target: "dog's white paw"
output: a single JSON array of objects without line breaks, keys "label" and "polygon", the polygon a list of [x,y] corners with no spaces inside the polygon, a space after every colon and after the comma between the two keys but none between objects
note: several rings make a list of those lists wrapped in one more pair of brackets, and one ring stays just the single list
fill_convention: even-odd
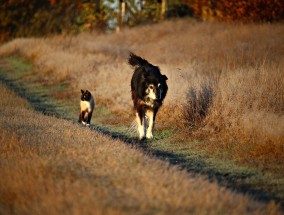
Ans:
[{"label": "dog's white paw", "polygon": [[147,139],[153,139],[153,134],[151,133],[147,133],[146,136]]},{"label": "dog's white paw", "polygon": [[145,139],[145,135],[144,134],[140,134],[139,136],[139,140],[144,140]]}]

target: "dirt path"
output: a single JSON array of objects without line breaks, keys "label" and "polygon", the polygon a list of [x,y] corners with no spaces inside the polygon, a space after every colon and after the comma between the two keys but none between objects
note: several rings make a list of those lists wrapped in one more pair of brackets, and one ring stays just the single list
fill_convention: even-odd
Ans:
[{"label": "dirt path", "polygon": [[[156,149],[151,146],[151,142],[146,142],[148,141],[141,142],[120,132],[115,131],[103,126],[92,125],[90,128],[112,139],[121,141],[134,148],[144,151],[145,154],[158,158],[161,160],[166,161],[175,166],[181,170],[185,170],[191,174],[197,175],[201,174],[207,176],[210,182],[215,181],[221,186],[229,188],[238,192],[251,195],[258,200],[266,202],[273,200],[281,204],[281,207],[284,208],[284,202],[272,193],[265,192],[260,189],[255,188],[249,185],[238,183],[242,180],[244,180],[248,177],[254,177],[254,175],[250,175],[243,173],[236,176],[236,175],[231,176],[218,171],[215,167],[208,168],[208,165],[200,159],[191,158],[187,156],[173,152]],[[26,99],[33,108],[35,110],[45,115],[52,116],[71,121],[76,124],[77,120],[66,114],[66,110],[62,108],[49,98],[41,93],[40,91],[33,91],[29,90],[25,87],[25,83],[21,83],[19,80],[15,81],[6,77],[3,72],[0,72],[0,80],[5,86],[13,91],[22,98]],[[0,70],[9,68],[4,61],[0,61]]]},{"label": "dirt path", "polygon": [[[189,178],[187,173],[178,171],[176,167],[169,167],[167,163],[161,162],[155,159],[150,159],[146,154],[168,161],[172,164],[179,164],[181,168],[190,169],[189,161],[173,153],[167,153],[157,150],[150,150],[149,143],[137,144],[137,140],[101,127],[93,126],[91,130],[84,128],[71,121],[60,112],[54,104],[43,105],[46,101],[37,98],[37,94],[30,94],[24,87],[6,79],[1,74],[1,81],[5,83],[6,87],[1,84],[1,91],[3,96],[1,100],[1,140],[4,154],[1,154],[1,160],[5,161],[1,169],[1,175],[7,175],[1,186],[0,207],[1,212],[5,213],[9,211],[24,213],[26,209],[46,213],[49,207],[55,205],[54,210],[55,214],[62,210],[68,209],[65,213],[71,212],[75,214],[84,207],[86,211],[91,212],[93,207],[93,202],[97,202],[95,206],[99,214],[107,212],[117,214],[138,212],[144,213],[181,214],[195,213],[217,214],[231,212],[246,214],[254,213],[273,214],[278,214],[276,207],[272,204],[265,205],[255,202],[248,197],[220,188],[216,182],[211,183],[199,177]],[[64,191],[55,186],[57,182],[65,184]],[[84,203],[76,194],[81,192],[86,198]],[[39,199],[40,204],[35,205],[33,198]],[[39,175],[49,176],[46,181]],[[13,157],[14,161],[9,164],[5,164],[6,160],[10,162]],[[89,191],[100,195],[88,195]],[[13,167],[10,166],[16,163],[24,163]],[[96,147],[100,148],[99,152],[95,152]],[[16,94],[5,88],[11,88]],[[31,163],[40,163],[40,167],[36,165]],[[24,154],[28,154],[27,161]],[[15,179],[23,182],[14,182]],[[60,200],[57,204],[54,199]],[[90,137],[93,141],[90,145]],[[18,187],[21,193],[17,193]],[[106,197],[107,201],[101,200]],[[142,149],[144,153],[138,152]],[[8,143],[10,147],[4,145]],[[45,190],[41,190],[42,185]]]}]

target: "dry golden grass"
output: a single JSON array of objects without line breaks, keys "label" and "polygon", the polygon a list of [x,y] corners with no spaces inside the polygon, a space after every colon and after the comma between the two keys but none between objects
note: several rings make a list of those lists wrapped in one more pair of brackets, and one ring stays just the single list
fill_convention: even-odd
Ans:
[{"label": "dry golden grass", "polygon": [[[156,129],[171,128],[180,128],[185,139],[192,138],[202,138],[210,141],[209,148],[217,153],[225,146],[232,149],[231,159],[246,164],[253,164],[248,160],[258,161],[262,164],[273,166],[275,159],[282,166],[284,153],[283,145],[284,139],[284,26],[280,24],[240,24],[232,25],[221,23],[201,23],[186,19],[182,20],[167,21],[157,25],[149,25],[131,29],[126,29],[118,34],[80,34],[76,36],[58,36],[40,39],[16,39],[0,47],[0,56],[7,56],[17,54],[29,59],[34,64],[34,75],[42,84],[51,85],[64,82],[70,83],[69,88],[63,99],[77,102],[80,88],[86,88],[92,91],[99,105],[104,103],[113,113],[125,117],[111,119],[110,123],[128,122],[132,120],[129,114],[132,106],[130,95],[130,82],[132,70],[127,64],[128,51],[132,51],[148,60],[161,68],[162,72],[168,76],[169,91],[163,109],[158,113]],[[200,93],[203,86],[207,86],[212,91],[210,99],[202,99],[205,93]],[[206,111],[200,115],[200,107],[206,107]],[[191,106],[193,100],[197,101],[197,106]]]},{"label": "dry golden grass", "polygon": [[131,148],[123,143],[103,136],[95,131],[64,120],[42,115],[32,110],[27,102],[8,90],[0,84],[1,97],[0,102],[0,172],[1,176],[0,191],[0,214],[7,214],[229,214],[281,214],[275,204],[271,203],[264,205],[254,201],[245,196],[231,192],[219,187],[216,182],[210,183],[200,177],[190,177],[187,173],[168,166],[168,164],[148,157],[138,150]]}]

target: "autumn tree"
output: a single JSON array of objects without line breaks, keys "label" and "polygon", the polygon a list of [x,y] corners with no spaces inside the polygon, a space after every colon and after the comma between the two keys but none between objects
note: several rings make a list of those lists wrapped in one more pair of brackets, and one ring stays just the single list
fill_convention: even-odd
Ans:
[{"label": "autumn tree", "polygon": [[284,19],[284,0],[181,0],[181,2],[186,3],[189,7],[193,9],[195,16],[203,20],[212,20],[212,19],[225,21],[230,22],[240,21],[245,22],[272,22],[279,21]]}]

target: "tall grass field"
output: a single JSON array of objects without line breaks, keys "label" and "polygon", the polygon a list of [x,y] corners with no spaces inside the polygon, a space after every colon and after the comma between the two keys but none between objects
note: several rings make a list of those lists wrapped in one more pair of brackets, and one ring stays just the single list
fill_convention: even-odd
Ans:
[{"label": "tall grass field", "polygon": [[[67,35],[51,36],[44,38],[21,38],[15,39],[0,46],[0,53],[1,61],[15,57],[24,58],[32,67],[30,72],[22,77],[24,81],[32,82],[35,86],[39,86],[49,90],[50,95],[55,99],[73,110],[72,115],[75,121],[79,115],[80,89],[87,89],[93,93],[96,102],[97,108],[93,116],[93,122],[116,127],[131,127],[135,116],[132,106],[130,90],[130,81],[134,70],[126,63],[130,51],[146,59],[151,63],[158,66],[168,78],[168,94],[156,120],[155,131],[158,137],[165,135],[170,138],[167,147],[171,150],[176,150],[177,142],[179,150],[183,152],[193,150],[191,143],[195,141],[194,150],[201,154],[233,163],[237,165],[255,169],[261,173],[273,175],[273,189],[277,190],[280,201],[284,201],[284,33],[284,24],[235,24],[199,22],[189,19],[165,21],[159,24],[147,25],[123,30],[119,33],[83,33],[76,35]],[[20,137],[14,135],[16,139]]]}]

